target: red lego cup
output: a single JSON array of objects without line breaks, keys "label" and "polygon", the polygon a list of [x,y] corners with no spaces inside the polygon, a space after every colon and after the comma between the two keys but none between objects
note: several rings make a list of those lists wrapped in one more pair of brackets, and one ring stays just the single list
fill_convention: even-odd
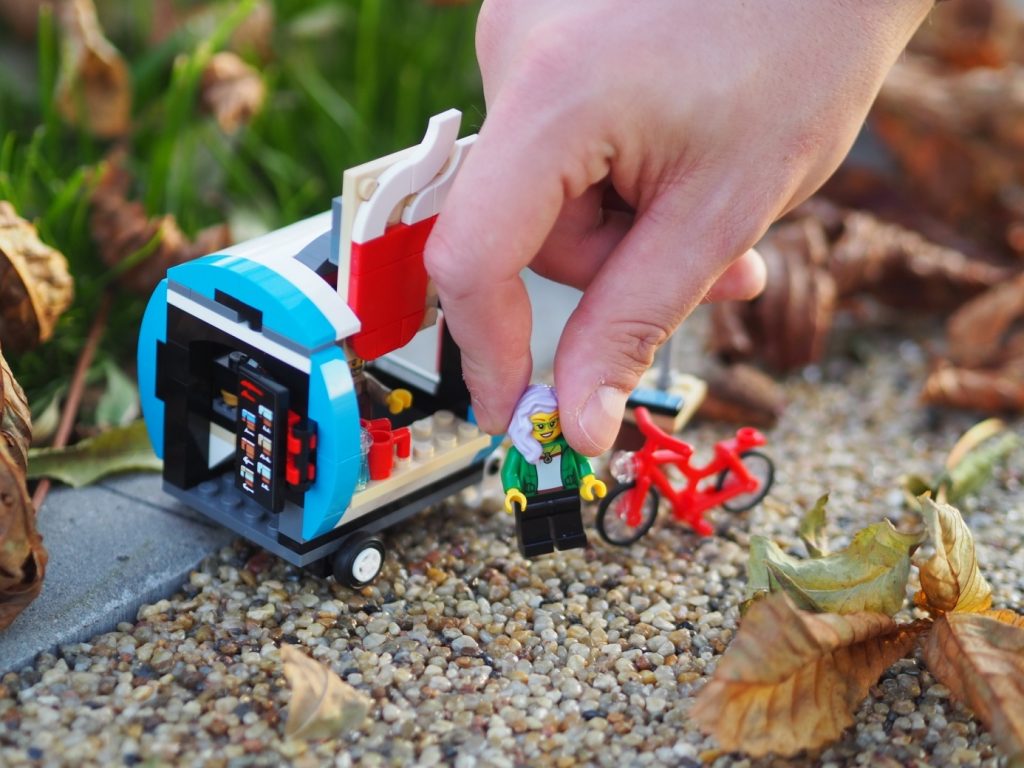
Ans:
[{"label": "red lego cup", "polygon": [[383,480],[389,477],[393,468],[394,456],[394,436],[390,430],[376,429],[370,431],[372,442],[370,449],[368,465],[370,478],[374,480]]},{"label": "red lego cup", "polygon": [[408,459],[411,454],[411,433],[409,427],[403,427],[393,431],[392,433],[395,443],[397,455],[400,459]]}]

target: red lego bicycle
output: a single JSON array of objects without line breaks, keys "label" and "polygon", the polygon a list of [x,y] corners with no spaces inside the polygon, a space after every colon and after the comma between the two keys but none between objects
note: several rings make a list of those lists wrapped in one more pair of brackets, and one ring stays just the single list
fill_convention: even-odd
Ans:
[{"label": "red lego bicycle", "polygon": [[[597,516],[597,528],[602,538],[612,545],[625,546],[638,540],[650,529],[656,519],[661,495],[670,501],[675,519],[688,523],[700,535],[710,535],[714,529],[703,517],[704,512],[718,504],[733,512],[742,512],[755,506],[767,494],[774,479],[774,465],[766,455],[751,449],[765,445],[766,439],[757,429],[746,427],[737,430],[735,437],[716,443],[712,459],[703,467],[692,466],[693,447],[667,434],[654,424],[646,408],[638,407],[635,412],[636,424],[646,439],[640,451],[620,453],[613,458],[611,470],[618,484],[601,502]],[[686,483],[677,490],[666,472],[674,467],[682,476]]]}]

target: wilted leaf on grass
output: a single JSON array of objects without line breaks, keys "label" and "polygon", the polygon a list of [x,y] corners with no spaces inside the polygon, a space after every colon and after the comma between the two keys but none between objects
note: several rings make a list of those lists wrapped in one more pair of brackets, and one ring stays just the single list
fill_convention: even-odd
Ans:
[{"label": "wilted leaf on grass", "polygon": [[948,504],[938,503],[924,496],[921,500],[921,510],[935,550],[934,556],[919,564],[921,589],[915,598],[917,604],[934,612],[980,612],[989,608],[992,601],[990,586],[982,575],[978,566],[973,538],[959,511]]},{"label": "wilted leaf on grass", "polygon": [[120,53],[106,38],[99,22],[93,0],[67,0],[61,7],[60,17],[63,36],[61,70],[56,99],[61,113],[69,123],[81,126],[100,138],[112,138],[123,136],[130,128],[131,88],[128,69]]},{"label": "wilted leaf on grass", "polygon": [[938,616],[923,645],[923,654],[929,670],[956,698],[968,705],[989,729],[1011,764],[1024,757],[1024,628],[984,615],[954,613]]},{"label": "wilted leaf on grass", "polygon": [[828,544],[827,533],[825,529],[827,520],[826,509],[829,498],[827,493],[818,498],[815,504],[802,518],[798,529],[798,533],[807,548],[810,557],[815,558],[824,556],[828,554]]},{"label": "wilted leaf on grass", "polygon": [[28,408],[23,391],[14,379],[4,358],[0,354],[0,407],[2,411],[0,423],[0,523],[0,630],[5,629],[40,592],[48,557],[36,528],[35,516],[25,482],[26,457],[31,436],[31,426]]},{"label": "wilted leaf on grass", "polygon": [[34,445],[43,445],[49,442],[55,434],[60,422],[61,408],[68,387],[62,384],[50,394],[39,398],[33,403],[32,426],[32,440]]},{"label": "wilted leaf on grass", "polygon": [[0,0],[0,17],[13,31],[17,35],[26,40],[32,40],[37,33],[39,12],[47,0]]},{"label": "wilted leaf on grass", "polygon": [[261,110],[266,96],[266,88],[259,72],[233,52],[221,52],[213,56],[202,73],[201,86],[201,100],[203,105],[215,118],[222,131],[228,134],[234,134]]},{"label": "wilted leaf on grass", "polygon": [[321,663],[311,658],[298,648],[283,643],[280,650],[283,663],[283,671],[292,691],[285,731],[287,737],[316,739],[335,737],[357,728],[366,717],[372,704],[368,697],[340,679],[338,675]]},{"label": "wilted leaf on grass", "polygon": [[19,216],[11,204],[0,200],[0,343],[11,352],[22,351],[50,338],[58,319],[71,303],[73,295],[73,284],[64,255],[41,241],[34,226]]},{"label": "wilted leaf on grass", "polygon": [[193,241],[188,239],[172,215],[150,217],[140,202],[131,198],[132,177],[125,168],[125,154],[118,150],[108,157],[91,197],[90,231],[105,264],[112,268],[122,286],[132,292],[148,296],[170,267],[216,251],[232,243],[230,232],[226,224],[211,226],[199,232]]},{"label": "wilted leaf on grass", "polygon": [[104,366],[105,382],[104,390],[96,406],[95,421],[96,425],[102,428],[114,426],[124,426],[139,417],[139,394],[135,383],[113,362],[108,361]]},{"label": "wilted leaf on grass", "polygon": [[918,625],[900,626],[883,613],[863,612],[846,615],[806,613],[797,609],[785,595],[777,593],[755,603],[743,619],[738,632],[707,685],[700,692],[690,714],[701,729],[713,735],[724,749],[744,751],[754,757],[772,753],[790,755],[830,743],[853,722],[853,712],[885,669],[908,653],[921,629]]},{"label": "wilted leaf on grass", "polygon": [[29,455],[29,478],[50,477],[73,487],[88,485],[110,474],[132,471],[161,471],[162,463],[153,453],[144,421],[137,421],[125,427],[115,428],[66,448],[45,448],[33,449]]},{"label": "wilted leaf on grass", "polygon": [[910,556],[921,540],[921,535],[899,533],[887,520],[864,528],[855,535],[849,547],[838,552],[807,560],[797,558],[785,553],[774,543],[761,536],[752,536],[748,575],[747,598],[753,597],[759,592],[786,592],[801,609],[823,612],[850,613],[861,611],[874,611],[890,615],[895,613],[903,606],[910,565]]}]

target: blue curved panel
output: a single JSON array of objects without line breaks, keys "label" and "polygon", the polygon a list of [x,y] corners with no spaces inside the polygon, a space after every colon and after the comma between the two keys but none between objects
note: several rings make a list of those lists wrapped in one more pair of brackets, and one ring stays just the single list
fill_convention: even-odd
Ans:
[{"label": "blue curved panel", "polygon": [[316,480],[304,496],[302,526],[302,538],[306,541],[327,533],[335,527],[349,505],[355,488],[361,461],[359,416],[357,401],[348,364],[343,352],[339,346],[333,345],[312,356],[309,389],[309,417],[317,423]]},{"label": "blue curved panel", "polygon": [[211,300],[215,300],[215,291],[219,289],[236,299],[262,311],[264,325],[307,349],[317,349],[336,340],[335,328],[313,301],[280,275],[259,263],[243,257],[215,254],[174,267],[168,271],[168,278]]},{"label": "blue curved panel", "polygon": [[164,451],[164,402],[156,397],[157,350],[158,342],[166,342],[167,326],[167,280],[163,279],[158,285],[151,296],[142,320],[137,351],[137,370],[140,398],[143,415],[154,452],[162,459]]}]

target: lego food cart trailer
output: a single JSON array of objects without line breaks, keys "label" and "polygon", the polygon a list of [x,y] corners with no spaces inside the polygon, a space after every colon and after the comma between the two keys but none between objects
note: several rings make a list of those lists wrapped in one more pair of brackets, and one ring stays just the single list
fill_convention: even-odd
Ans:
[{"label": "lego food cart trailer", "polygon": [[[140,333],[138,367],[144,415],[154,450],[164,461],[163,488],[186,504],[288,561],[351,586],[366,585],[380,573],[385,551],[379,532],[479,479],[496,442],[474,425],[457,348],[446,331],[423,266],[423,247],[444,197],[475,137],[457,138],[461,114],[452,109],[431,119],[423,143],[345,172],[342,195],[328,212],[171,269],[150,298]],[[396,417],[361,398],[369,374],[375,387],[400,387],[412,393],[412,407]],[[427,345],[434,350],[434,365],[411,363],[406,350]]]}]

